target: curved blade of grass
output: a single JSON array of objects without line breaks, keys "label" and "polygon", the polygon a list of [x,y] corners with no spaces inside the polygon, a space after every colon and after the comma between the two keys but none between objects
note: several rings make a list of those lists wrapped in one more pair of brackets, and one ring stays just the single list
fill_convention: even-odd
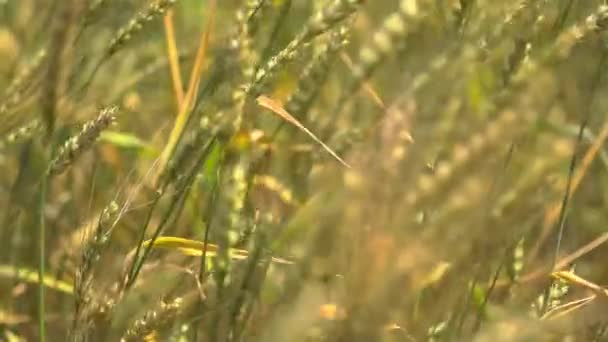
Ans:
[{"label": "curved blade of grass", "polygon": [[183,80],[182,82],[177,48],[176,43],[174,26],[173,21],[173,16],[174,12],[172,8],[168,10],[163,19],[164,19],[165,32],[167,48],[167,52],[169,63],[171,76],[175,94],[178,111],[178,114],[184,99]]},{"label": "curved blade of grass", "polygon": [[269,97],[264,95],[260,95],[257,99],[257,103],[262,107],[268,109],[274,113],[287,122],[291,124],[305,133],[312,139],[319,144],[331,155],[343,165],[348,168],[352,167],[347,163],[340,157],[335,152],[308,129],[286,110],[283,107],[279,102]]},{"label": "curved blade of grass", "polygon": [[[15,267],[11,265],[0,265],[0,277],[12,279],[17,279],[17,280],[32,284],[39,284],[38,275],[38,271],[22,267]],[[42,282],[45,287],[68,294],[73,294],[73,286],[68,282],[57,279],[51,275],[45,274],[42,278]]]},{"label": "curved blade of grass", "polygon": [[201,35],[194,65],[190,77],[188,88],[184,98],[182,102],[168,141],[161,154],[158,178],[165,168],[181,137],[191,114],[192,105],[194,102],[202,72],[204,67],[203,63],[206,58],[211,31],[214,23],[214,18],[216,10],[216,1],[209,1],[207,9],[207,23]]},{"label": "curved blade of grass", "polygon": [[[178,237],[170,236],[161,236],[154,241],[148,240],[144,241],[142,247],[148,247],[152,242],[152,248],[159,249],[167,249],[175,251],[188,256],[201,256],[205,251],[207,256],[213,257],[217,255],[218,246],[214,244],[206,244],[201,241]],[[247,258],[249,254],[247,250],[231,248],[229,254],[232,259],[238,260],[242,260]],[[272,261],[277,263],[286,264],[292,264],[292,262],[281,258],[272,257]]]}]

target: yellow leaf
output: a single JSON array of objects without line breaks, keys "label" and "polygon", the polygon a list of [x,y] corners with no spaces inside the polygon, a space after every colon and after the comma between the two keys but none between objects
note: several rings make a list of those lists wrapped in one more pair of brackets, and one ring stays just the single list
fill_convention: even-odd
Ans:
[{"label": "yellow leaf", "polygon": [[[29,283],[34,284],[38,284],[38,272],[35,270],[19,267],[15,268],[14,266],[8,265],[0,265],[0,277],[15,279]],[[69,294],[73,294],[73,287],[70,283],[57,279],[50,275],[44,275],[42,281],[45,286],[52,289]]]},{"label": "yellow leaf", "polygon": [[[208,243],[205,245],[202,241],[170,236],[161,236],[156,239],[152,245],[152,248],[159,248],[173,250],[188,256],[202,256],[203,252],[206,248],[206,255],[212,257],[217,256],[218,247],[217,245]],[[231,258],[239,260],[246,259],[248,256],[248,251],[242,249],[230,248],[229,253]],[[283,264],[291,264],[292,262],[284,259],[272,257],[272,261]],[[151,240],[145,240],[142,247],[147,247],[151,244]]]}]

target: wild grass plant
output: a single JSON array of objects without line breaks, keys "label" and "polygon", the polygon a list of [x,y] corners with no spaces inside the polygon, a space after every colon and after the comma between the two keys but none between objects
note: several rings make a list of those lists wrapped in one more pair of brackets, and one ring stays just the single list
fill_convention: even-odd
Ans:
[{"label": "wild grass plant", "polygon": [[249,0],[245,1],[189,0],[0,1],[0,209],[0,341],[608,341],[608,273],[605,266],[608,216],[608,96],[608,4],[603,0],[578,1],[420,0]]}]

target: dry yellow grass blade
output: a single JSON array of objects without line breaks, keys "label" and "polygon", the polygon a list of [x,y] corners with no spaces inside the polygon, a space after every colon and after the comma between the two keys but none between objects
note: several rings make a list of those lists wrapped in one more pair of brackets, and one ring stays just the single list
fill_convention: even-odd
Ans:
[{"label": "dry yellow grass blade", "polygon": [[348,168],[352,167],[347,163],[340,157],[328,146],[318,138],[308,129],[303,125],[294,117],[288,112],[287,112],[279,102],[269,97],[264,95],[260,95],[257,99],[257,103],[262,107],[268,109],[286,121],[307,134],[309,137],[319,144],[331,155],[342,164]]},{"label": "dry yellow grass blade", "polygon": [[176,44],[173,17],[174,12],[171,8],[164,17],[164,23],[168,57],[172,81],[176,98],[177,108],[178,109],[177,114],[180,111],[184,98],[183,82],[182,81],[177,49]]},{"label": "dry yellow grass blade", "polygon": [[207,10],[207,20],[205,28],[202,33],[200,39],[196,57],[191,74],[187,91],[181,105],[168,141],[163,150],[160,157],[159,173],[157,174],[155,184],[158,180],[158,177],[165,167],[174,151],[185,128],[191,113],[192,102],[197,91],[203,69],[203,67],[207,52],[209,43],[209,38],[213,27],[216,10],[216,0],[209,0]]},{"label": "dry yellow grass blade", "polygon": [[[589,253],[600,246],[608,241],[608,233],[604,233],[599,236],[595,238],[591,241],[587,243],[573,252],[562,258],[555,264],[554,269],[562,269],[568,266],[581,257]],[[539,268],[521,277],[519,281],[520,283],[530,281],[536,279],[545,275],[547,270],[544,268]],[[499,285],[505,285],[508,283],[502,283]]]},{"label": "dry yellow grass blade", "polygon": [[555,264],[555,269],[560,269],[566,267],[574,261],[586,254],[587,254],[596,248],[608,241],[608,233],[604,233],[599,236],[586,244],[560,260]]},{"label": "dry yellow grass blade", "polygon": [[552,319],[556,319],[562,317],[582,308],[583,307],[593,302],[597,296],[595,294],[581,299],[576,300],[560,305],[549,311],[541,317],[541,320],[547,319],[551,320]]},{"label": "dry yellow grass blade", "polygon": [[[217,255],[218,249],[218,245],[207,243],[205,246],[205,243],[197,240],[171,236],[162,236],[153,241],[149,240],[144,241],[143,247],[146,248],[152,244],[152,248],[161,249],[166,249],[176,251],[184,255],[191,256],[202,256],[204,251],[206,250],[206,256],[213,257]],[[228,252],[232,259],[241,260],[246,259],[249,254],[247,250],[232,248]],[[292,262],[285,259],[273,257],[271,261],[282,264],[292,264]]]},{"label": "dry yellow grass blade", "polygon": [[592,291],[597,294],[608,298],[608,290],[579,276],[574,273],[570,271],[559,271],[551,273],[553,277],[567,282],[573,284],[584,287]]},{"label": "dry yellow grass blade", "polygon": [[182,113],[184,108],[189,108],[194,97],[197,91],[203,69],[203,64],[205,60],[209,45],[209,41],[212,31],[215,19],[217,4],[217,0],[208,0],[207,17],[207,23],[201,35],[198,47],[196,58],[191,72],[187,91],[182,108],[180,109]]},{"label": "dry yellow grass blade", "polygon": [[[0,277],[14,279],[32,284],[38,284],[38,271],[21,267],[16,268],[10,265],[0,265]],[[73,287],[71,283],[57,279],[49,274],[43,276],[42,281],[45,287],[59,291],[68,294],[73,294]]]},{"label": "dry yellow grass blade", "polygon": [[[596,139],[583,158],[581,162],[580,167],[573,179],[572,188],[573,192],[577,189],[590,166],[592,161],[594,160],[603,144],[608,137],[608,122],[606,122],[602,128]],[[555,203],[547,213],[545,219],[545,226],[551,226],[559,217],[560,207],[561,207],[560,203]]]}]

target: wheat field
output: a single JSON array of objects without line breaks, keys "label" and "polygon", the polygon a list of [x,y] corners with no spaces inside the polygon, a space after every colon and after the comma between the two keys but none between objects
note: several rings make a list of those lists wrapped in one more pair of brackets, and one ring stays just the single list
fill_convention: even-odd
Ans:
[{"label": "wheat field", "polygon": [[608,248],[608,3],[601,0],[59,0],[0,0],[0,341],[608,341]]}]

